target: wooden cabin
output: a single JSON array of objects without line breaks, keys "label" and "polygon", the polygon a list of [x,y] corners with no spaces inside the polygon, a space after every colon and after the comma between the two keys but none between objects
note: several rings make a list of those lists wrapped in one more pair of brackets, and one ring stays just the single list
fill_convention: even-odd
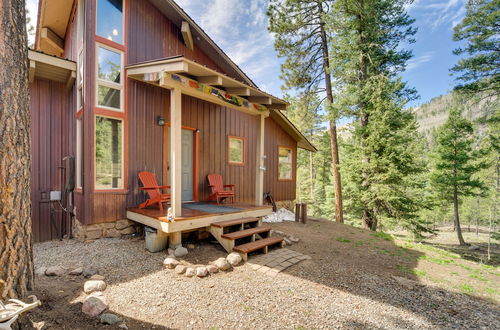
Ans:
[{"label": "wooden cabin", "polygon": [[[90,239],[131,234],[140,225],[145,224],[170,236],[172,242],[179,243],[182,232],[206,228],[215,222],[268,215],[273,209],[263,201],[264,193],[270,193],[278,203],[293,203],[296,195],[296,166],[297,148],[316,150],[286,117],[287,102],[259,89],[252,81],[173,0],[40,0],[35,45],[29,52],[32,124],[32,205],[34,239],[41,241],[67,236]],[[163,212],[155,208],[138,209],[138,205],[145,201],[146,195],[140,188],[138,174],[142,171],[154,172],[159,184],[170,185],[171,202]],[[212,173],[222,174],[224,184],[235,184],[235,202],[221,205],[225,212],[202,207],[210,194],[206,176]]]}]

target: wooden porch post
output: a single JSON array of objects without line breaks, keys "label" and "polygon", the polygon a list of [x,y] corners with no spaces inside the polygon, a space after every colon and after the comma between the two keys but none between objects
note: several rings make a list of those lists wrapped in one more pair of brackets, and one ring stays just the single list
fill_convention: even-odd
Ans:
[{"label": "wooden porch post", "polygon": [[181,137],[182,131],[181,127],[182,107],[182,94],[180,88],[171,89],[171,107],[170,111],[171,131],[171,141],[170,145],[171,155],[171,197],[172,213],[175,218],[180,217],[182,208],[181,199],[182,189],[181,185],[182,175],[182,160],[181,156],[182,148]]},{"label": "wooden porch post", "polygon": [[265,129],[265,115],[262,113],[259,117],[259,121],[257,127],[257,159],[256,170],[255,201],[255,205],[259,206],[263,205],[264,181],[264,152],[265,146],[264,141],[265,137],[264,133]]}]

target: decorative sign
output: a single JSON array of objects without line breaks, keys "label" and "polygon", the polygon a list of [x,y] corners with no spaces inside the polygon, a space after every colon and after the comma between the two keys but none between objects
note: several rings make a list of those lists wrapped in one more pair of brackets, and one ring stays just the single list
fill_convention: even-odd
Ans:
[{"label": "decorative sign", "polygon": [[230,104],[249,110],[253,110],[257,111],[262,112],[268,111],[268,108],[262,105],[249,102],[249,101],[241,97],[229,94],[224,91],[205,84],[200,83],[196,81],[180,75],[167,73],[163,73],[168,77],[186,87],[192,88],[204,93],[208,95],[214,96]]}]

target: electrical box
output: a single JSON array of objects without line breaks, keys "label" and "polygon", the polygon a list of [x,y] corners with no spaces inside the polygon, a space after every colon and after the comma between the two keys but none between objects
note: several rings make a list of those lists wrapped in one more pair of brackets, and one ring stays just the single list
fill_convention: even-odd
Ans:
[{"label": "electrical box", "polygon": [[61,191],[50,191],[50,201],[61,201],[61,197],[62,197]]}]

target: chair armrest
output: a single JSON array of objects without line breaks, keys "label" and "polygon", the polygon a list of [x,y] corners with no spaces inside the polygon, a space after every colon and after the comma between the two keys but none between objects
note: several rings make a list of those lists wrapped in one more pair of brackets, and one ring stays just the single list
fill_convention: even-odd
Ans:
[{"label": "chair armrest", "polygon": [[224,185],[224,187],[235,187],[235,185],[233,184],[228,184]]},{"label": "chair armrest", "polygon": [[158,186],[146,187],[142,187],[138,188],[141,190],[145,190],[162,189],[170,189],[171,187],[167,185],[163,186]]},{"label": "chair armrest", "polygon": [[216,186],[212,185],[208,185],[208,187],[209,187],[211,188]]}]

